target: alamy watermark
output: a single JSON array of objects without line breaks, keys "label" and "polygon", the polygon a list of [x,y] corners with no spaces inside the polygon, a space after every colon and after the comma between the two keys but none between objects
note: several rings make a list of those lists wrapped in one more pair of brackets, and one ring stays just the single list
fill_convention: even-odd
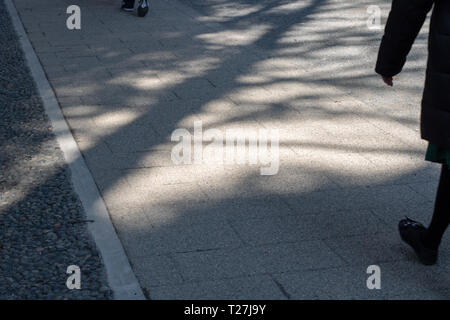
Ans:
[{"label": "alamy watermark", "polygon": [[81,289],[81,271],[79,266],[75,265],[71,265],[67,267],[66,273],[71,275],[67,278],[66,284],[67,288],[71,290],[75,289],[77,290]]},{"label": "alamy watermark", "polygon": [[81,28],[81,10],[79,6],[75,5],[71,5],[66,9],[66,13],[71,15],[67,18],[66,23],[66,25],[69,30],[80,30]]},{"label": "alamy watermark", "polygon": [[261,165],[260,172],[261,175],[274,175],[278,173],[279,167],[279,131],[275,129],[260,129],[256,130],[242,129],[227,129],[224,131],[218,129],[212,128],[203,131],[202,121],[194,121],[194,128],[193,133],[184,128],[176,129],[171,136],[171,141],[179,142],[172,148],[171,157],[174,164],[240,164]]},{"label": "alamy watermark", "polygon": [[377,265],[371,265],[367,267],[366,273],[370,275],[366,280],[366,284],[367,288],[371,290],[376,289],[381,289],[381,268]]},{"label": "alamy watermark", "polygon": [[382,29],[381,24],[381,8],[377,5],[369,5],[367,9],[368,18],[366,22],[366,24],[369,30],[380,30]]}]

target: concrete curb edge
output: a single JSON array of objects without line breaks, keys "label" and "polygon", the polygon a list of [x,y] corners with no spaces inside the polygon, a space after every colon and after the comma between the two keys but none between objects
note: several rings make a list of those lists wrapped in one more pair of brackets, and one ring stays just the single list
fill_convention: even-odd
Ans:
[{"label": "concrete curb edge", "polygon": [[95,221],[88,224],[88,229],[99,251],[106,270],[108,283],[114,294],[114,300],[143,300],[145,297],[132,269],[123,247],[117,235],[104,202],[74,138],[64,117],[52,88],[47,79],[44,71],[29,40],[12,0],[4,0],[17,34],[28,65],[44,106],[47,115],[50,121],[59,146],[70,169],[73,186],[81,201],[88,220]]}]

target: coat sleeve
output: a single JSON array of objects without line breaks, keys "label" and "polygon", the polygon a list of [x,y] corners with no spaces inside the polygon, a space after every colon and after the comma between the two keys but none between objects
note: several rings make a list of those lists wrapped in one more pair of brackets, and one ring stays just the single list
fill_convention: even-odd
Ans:
[{"label": "coat sleeve", "polygon": [[379,50],[375,71],[382,76],[390,77],[400,73],[406,61],[406,58],[415,40],[423,25],[427,15],[436,0],[393,0],[391,8]]}]

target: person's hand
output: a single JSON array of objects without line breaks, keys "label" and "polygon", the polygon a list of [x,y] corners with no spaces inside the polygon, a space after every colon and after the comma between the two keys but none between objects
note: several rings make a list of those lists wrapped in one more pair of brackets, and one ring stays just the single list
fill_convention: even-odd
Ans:
[{"label": "person's hand", "polygon": [[393,85],[393,77],[388,77],[382,76],[382,78],[385,84],[392,87]]}]

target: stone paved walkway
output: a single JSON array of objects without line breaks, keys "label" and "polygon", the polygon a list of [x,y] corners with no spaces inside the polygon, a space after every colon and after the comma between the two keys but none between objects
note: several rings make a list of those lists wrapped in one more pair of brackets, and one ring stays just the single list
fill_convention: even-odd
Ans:
[{"label": "stone paved walkway", "polygon": [[[362,298],[367,299],[450,298],[450,247],[444,238],[439,265],[423,268],[400,240],[395,228],[398,220],[405,215],[427,222],[431,215],[439,168],[423,161],[426,144],[419,137],[418,118],[426,54],[426,34],[421,34],[405,69],[394,89],[386,88],[373,71],[381,32],[367,29],[367,6],[374,4],[381,5],[384,23],[390,1],[309,0],[305,1],[252,1],[154,0],[148,16],[143,18],[119,11],[120,1],[104,0],[86,1],[15,0],[16,7],[77,141],[106,203],[112,219],[140,283],[150,299],[297,299]],[[277,175],[261,176],[258,165],[175,164],[171,161],[172,133],[179,127],[193,132],[194,121],[202,121],[203,129],[243,129],[247,134],[262,129],[278,129],[280,134],[280,167]],[[66,7],[79,4],[82,14],[81,30],[67,30],[66,25]],[[382,290],[368,290],[366,285],[368,265],[380,265]]]}]

